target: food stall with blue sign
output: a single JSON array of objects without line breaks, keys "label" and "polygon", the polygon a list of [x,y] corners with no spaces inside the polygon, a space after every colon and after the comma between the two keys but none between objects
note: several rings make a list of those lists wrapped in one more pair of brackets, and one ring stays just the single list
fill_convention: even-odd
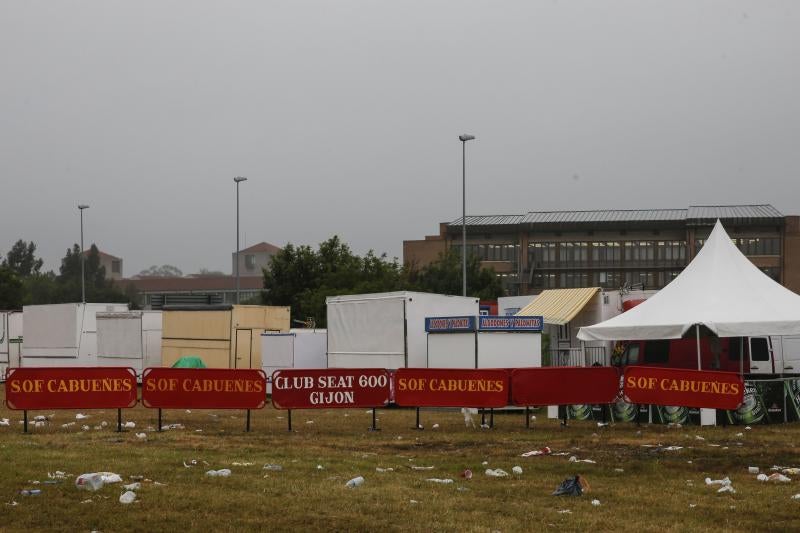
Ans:
[{"label": "food stall with blue sign", "polygon": [[462,316],[458,317],[426,317],[425,328],[427,335],[427,366],[431,368],[504,368],[537,367],[541,366],[541,334],[543,327],[542,316]]}]

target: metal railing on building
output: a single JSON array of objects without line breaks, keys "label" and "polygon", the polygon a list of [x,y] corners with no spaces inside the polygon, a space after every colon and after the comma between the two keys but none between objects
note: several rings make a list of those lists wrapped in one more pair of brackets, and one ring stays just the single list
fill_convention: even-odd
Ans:
[{"label": "metal railing on building", "polygon": [[603,346],[588,346],[584,347],[576,347],[553,349],[546,350],[543,354],[543,366],[568,366],[572,367],[589,366],[607,366],[609,363],[606,354],[606,348]]}]

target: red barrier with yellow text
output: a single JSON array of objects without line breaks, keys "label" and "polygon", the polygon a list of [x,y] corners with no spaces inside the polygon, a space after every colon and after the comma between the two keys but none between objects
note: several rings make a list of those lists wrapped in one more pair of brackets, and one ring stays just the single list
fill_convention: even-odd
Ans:
[{"label": "red barrier with yellow text", "polygon": [[275,371],[272,376],[272,404],[279,409],[356,408],[381,407],[389,403],[391,393],[389,372],[383,369],[284,369]]},{"label": "red barrier with yellow text", "polygon": [[142,378],[142,403],[147,408],[178,409],[194,408],[199,409],[260,409],[266,405],[266,375],[262,370],[254,369],[160,368],[146,368]]},{"label": "red barrier with yellow text", "polygon": [[737,373],[632,366],[625,369],[623,390],[630,403],[734,410],[743,402],[744,383]]},{"label": "red barrier with yellow text", "polygon": [[421,369],[401,368],[394,373],[395,403],[400,406],[421,407],[460,407],[493,408],[506,407],[509,403],[509,372],[503,369]]},{"label": "red barrier with yellow text", "polygon": [[614,402],[619,392],[619,371],[613,367],[548,367],[546,368],[529,368],[513,369],[511,377],[512,401],[514,405],[521,406],[584,404],[606,404]]},{"label": "red barrier with yellow text", "polygon": [[39,367],[37,368],[16,368],[8,369],[5,389],[7,406],[11,409],[22,410],[53,409],[117,409],[133,407],[137,401],[137,385],[135,372],[132,368],[118,367]]}]

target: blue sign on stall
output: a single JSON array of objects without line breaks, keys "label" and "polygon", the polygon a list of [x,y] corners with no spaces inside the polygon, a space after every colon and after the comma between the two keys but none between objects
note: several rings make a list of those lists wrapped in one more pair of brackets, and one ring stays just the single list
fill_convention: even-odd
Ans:
[{"label": "blue sign on stall", "polygon": [[543,320],[542,316],[480,316],[478,327],[479,331],[543,331]]},{"label": "blue sign on stall", "polygon": [[425,319],[425,332],[474,332],[476,328],[476,317],[472,316],[461,316],[459,317],[429,317]]}]

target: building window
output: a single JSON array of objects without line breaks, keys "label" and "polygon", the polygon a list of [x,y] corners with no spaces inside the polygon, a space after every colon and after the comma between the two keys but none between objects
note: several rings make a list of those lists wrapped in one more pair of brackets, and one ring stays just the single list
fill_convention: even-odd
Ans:
[{"label": "building window", "polygon": [[245,266],[247,270],[254,270],[255,268],[255,255],[250,254],[246,254],[245,257]]},{"label": "building window", "polygon": [[120,274],[121,272],[121,261],[119,260],[112,260],[111,265],[111,269],[113,274]]}]

